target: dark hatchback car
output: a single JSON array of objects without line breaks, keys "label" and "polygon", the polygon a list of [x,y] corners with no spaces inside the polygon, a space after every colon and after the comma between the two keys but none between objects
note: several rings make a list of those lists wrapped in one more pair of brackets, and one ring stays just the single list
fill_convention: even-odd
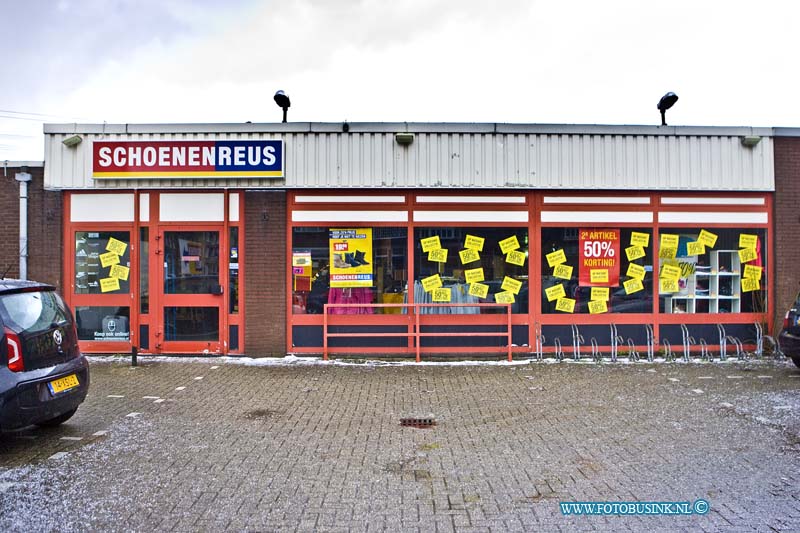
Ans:
[{"label": "dark hatchback car", "polygon": [[782,330],[779,335],[778,340],[780,347],[784,354],[791,358],[796,366],[800,367],[800,294],[798,294],[794,303],[785,316]]},{"label": "dark hatchback car", "polygon": [[35,425],[45,427],[59,425],[71,417],[86,397],[89,386],[89,363],[80,352],[74,318],[70,310],[52,286],[30,281],[0,279],[0,390],[0,431]]}]

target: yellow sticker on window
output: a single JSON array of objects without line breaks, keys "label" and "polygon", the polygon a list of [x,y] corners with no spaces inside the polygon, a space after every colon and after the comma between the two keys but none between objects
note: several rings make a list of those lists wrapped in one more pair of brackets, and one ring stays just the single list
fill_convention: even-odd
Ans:
[{"label": "yellow sticker on window", "polygon": [[755,249],[757,245],[758,239],[758,235],[746,234],[740,234],[739,239],[739,248],[748,248]]},{"label": "yellow sticker on window", "polygon": [[106,250],[114,253],[121,256],[124,255],[128,245],[124,242],[111,237],[108,242],[105,248]]},{"label": "yellow sticker on window", "polygon": [[489,286],[485,284],[479,283],[471,283],[469,287],[469,295],[476,296],[476,297],[485,299],[487,297],[488,293]]},{"label": "yellow sticker on window", "polygon": [[560,298],[556,304],[556,310],[559,311],[569,313],[574,313],[574,309],[576,301],[575,299],[565,298]]},{"label": "yellow sticker on window", "polygon": [[429,292],[433,290],[442,286],[443,284],[441,278],[438,273],[433,275],[422,279],[423,288],[425,292]]},{"label": "yellow sticker on window", "polygon": [[644,248],[640,246],[630,246],[625,249],[626,254],[629,261],[633,261],[634,260],[645,256],[646,254]]},{"label": "yellow sticker on window", "polygon": [[560,264],[555,266],[553,273],[553,276],[562,279],[566,279],[568,280],[572,278],[573,271],[573,267],[566,265]]},{"label": "yellow sticker on window", "polygon": [[437,288],[432,291],[432,302],[451,302],[451,288]]},{"label": "yellow sticker on window", "polygon": [[109,274],[110,277],[115,278],[122,280],[128,280],[129,274],[129,268],[118,264],[111,266]]},{"label": "yellow sticker on window", "polygon": [[660,293],[674,293],[679,291],[678,279],[660,278]]},{"label": "yellow sticker on window", "polygon": [[566,263],[566,257],[563,249],[561,249],[550,253],[546,255],[547,263],[548,261],[548,266],[553,267],[559,264]]},{"label": "yellow sticker on window", "polygon": [[503,254],[506,254],[511,251],[518,249],[520,246],[518,240],[516,236],[512,236],[500,241],[499,245]]},{"label": "yellow sticker on window", "polygon": [[677,280],[680,278],[682,272],[680,267],[667,264],[664,264],[661,268],[660,278],[678,281]]},{"label": "yellow sticker on window", "polygon": [[590,269],[590,283],[609,283],[609,273],[608,269]]},{"label": "yellow sticker on window", "polygon": [[467,234],[465,239],[464,248],[479,251],[477,252],[483,251],[484,243],[485,239],[483,238]]},{"label": "yellow sticker on window", "polygon": [[473,249],[466,249],[459,252],[459,256],[462,264],[466,264],[474,262],[480,260],[480,256],[479,252]]},{"label": "yellow sticker on window", "polygon": [[101,293],[116,291],[120,289],[119,279],[115,278],[105,278],[100,280],[100,285]]},{"label": "yellow sticker on window", "polygon": [[641,280],[636,278],[625,281],[623,284],[626,294],[632,294],[639,291],[643,290],[643,284]]},{"label": "yellow sticker on window", "polygon": [[639,280],[643,280],[646,274],[646,269],[642,266],[634,263],[630,263],[627,270],[626,275],[629,277],[634,278]]},{"label": "yellow sticker on window", "polygon": [[756,279],[745,278],[741,280],[741,288],[742,292],[749,292],[757,290],[760,290],[760,280]]},{"label": "yellow sticker on window", "polygon": [[499,304],[513,304],[515,301],[514,294],[508,290],[503,292],[499,292],[495,294],[495,302]]},{"label": "yellow sticker on window", "polygon": [[607,302],[602,300],[598,300],[596,301],[590,301],[588,305],[590,314],[595,314],[604,313],[608,312]]},{"label": "yellow sticker on window", "polygon": [[484,281],[484,270],[481,266],[481,268],[469,269],[464,271],[465,279],[467,283],[474,283]]},{"label": "yellow sticker on window", "polygon": [[566,293],[563,284],[559,284],[545,289],[546,296],[549,301],[553,301],[565,297]]},{"label": "yellow sticker on window", "polygon": [[99,256],[100,261],[103,268],[109,267],[109,266],[117,264],[120,262],[120,257],[117,253],[113,252],[108,252],[100,255]]},{"label": "yellow sticker on window", "polygon": [[679,242],[679,236],[674,234],[662,234],[660,242],[660,248],[673,248],[677,249]]},{"label": "yellow sticker on window", "polygon": [[510,251],[506,256],[506,262],[516,265],[520,266],[524,266],[525,260],[526,257],[524,253],[517,251]]},{"label": "yellow sticker on window", "polygon": [[757,254],[754,248],[743,248],[738,251],[739,258],[741,263],[745,263],[757,259]]},{"label": "yellow sticker on window", "polygon": [[428,252],[428,260],[434,262],[445,263],[447,262],[448,250],[439,248],[441,249],[432,250]]},{"label": "yellow sticker on window", "polygon": [[430,237],[421,239],[421,243],[423,252],[429,252],[433,250],[440,249],[441,247],[440,240],[439,236]]},{"label": "yellow sticker on window", "polygon": [[698,241],[694,242],[687,242],[687,256],[693,256],[702,255],[706,253],[705,247],[706,246],[703,242]]},{"label": "yellow sticker on window", "polygon": [[599,301],[597,300],[608,301],[610,294],[610,289],[607,287],[591,287],[591,294],[590,299],[593,301]]},{"label": "yellow sticker on window", "polygon": [[698,237],[697,241],[710,248],[712,248],[715,246],[718,236],[711,232],[705,230],[701,230],[700,234]]},{"label": "yellow sticker on window", "polygon": [[504,291],[508,291],[518,295],[523,283],[524,282],[519,281],[507,276],[505,276],[501,287]]},{"label": "yellow sticker on window", "polygon": [[750,265],[745,265],[743,274],[744,278],[760,280],[762,277],[763,272],[763,268],[761,267]]},{"label": "yellow sticker on window", "polygon": [[677,247],[662,247],[659,251],[659,257],[662,258],[674,259],[677,255]]},{"label": "yellow sticker on window", "polygon": [[631,246],[643,247],[647,247],[649,245],[649,241],[650,235],[646,233],[636,232],[631,232],[631,238],[630,242]]}]

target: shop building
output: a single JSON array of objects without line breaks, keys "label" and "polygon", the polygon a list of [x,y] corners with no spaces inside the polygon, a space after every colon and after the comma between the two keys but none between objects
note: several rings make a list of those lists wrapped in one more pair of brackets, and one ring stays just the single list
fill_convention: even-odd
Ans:
[{"label": "shop building", "polygon": [[[798,173],[798,147],[789,130],[742,128],[377,123],[351,124],[292,123],[288,124],[100,125],[45,125],[44,190],[59,197],[61,254],[58,277],[62,291],[78,317],[83,350],[96,352],[194,353],[270,355],[321,353],[325,332],[341,335],[327,339],[331,350],[352,353],[412,353],[414,340],[407,335],[419,323],[422,349],[450,352],[498,352],[508,343],[501,333],[510,327],[514,354],[529,357],[542,334],[545,352],[555,350],[556,338],[567,349],[577,325],[588,347],[591,338],[607,351],[613,325],[624,340],[642,348],[650,335],[679,347],[685,330],[699,344],[717,345],[719,324],[732,336],[753,340],[755,323],[776,327],[775,295],[796,278],[776,273],[776,239],[783,238],[775,217],[792,209],[775,194]],[[469,336],[477,331],[497,336]]]}]

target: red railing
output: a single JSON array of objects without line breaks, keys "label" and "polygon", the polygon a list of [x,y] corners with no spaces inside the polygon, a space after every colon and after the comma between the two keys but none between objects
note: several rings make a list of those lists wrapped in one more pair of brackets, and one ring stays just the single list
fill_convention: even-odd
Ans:
[{"label": "red railing", "polygon": [[[508,362],[512,361],[512,337],[511,304],[471,303],[458,304],[438,303],[390,304],[324,304],[323,317],[323,359],[328,361],[328,338],[347,337],[353,338],[362,337],[405,337],[409,339],[413,338],[417,362],[421,362],[421,353],[420,338],[428,337],[507,337],[507,352]],[[506,332],[421,332],[419,308],[445,307],[449,308],[466,307],[472,308],[481,307],[496,307],[505,308],[506,320],[504,324],[506,328]],[[402,308],[413,314],[413,326],[413,330],[404,332],[388,332],[380,333],[376,332],[360,333],[329,333],[329,310],[333,308]],[[448,317],[474,317],[474,314],[449,314]],[[347,324],[336,324],[352,326],[359,325],[348,322]],[[470,326],[475,326],[474,321],[463,325]],[[426,314],[433,317],[442,315]],[[436,351],[429,348],[425,351]]]}]

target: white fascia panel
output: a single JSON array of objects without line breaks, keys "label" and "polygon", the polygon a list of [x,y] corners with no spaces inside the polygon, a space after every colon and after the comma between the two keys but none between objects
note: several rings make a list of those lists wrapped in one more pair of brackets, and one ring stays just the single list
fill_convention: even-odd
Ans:
[{"label": "white fascia panel", "polygon": [[229,193],[229,221],[234,222],[239,222],[239,202],[240,200],[239,193]]},{"label": "white fascia panel", "polygon": [[292,222],[408,222],[408,215],[407,211],[366,211],[362,210],[356,211],[313,211],[297,210],[292,212]]},{"label": "white fascia panel", "polygon": [[149,222],[150,206],[150,193],[142,193],[139,197],[139,221],[144,222]]},{"label": "white fascia panel", "polygon": [[498,222],[521,223],[527,223],[529,219],[528,211],[414,211],[413,218],[415,222]]},{"label": "white fascia panel", "polygon": [[768,214],[756,212],[660,212],[658,218],[660,223],[685,223],[689,224],[702,223],[707,223],[748,224],[768,224]]},{"label": "white fascia panel", "polygon": [[295,203],[405,203],[405,196],[345,196],[323,195],[303,195],[299,196],[295,196]]},{"label": "white fascia panel", "polygon": [[161,193],[160,200],[159,217],[161,221],[168,222],[224,222],[224,194],[220,193]]},{"label": "white fascia panel", "polygon": [[611,211],[541,211],[541,222],[546,223],[558,222],[569,223],[652,223],[654,218],[652,211],[640,211],[642,212],[630,211],[619,212]]},{"label": "white fascia panel", "polygon": [[416,196],[416,203],[455,203],[474,204],[478,203],[487,204],[524,204],[526,200],[524,196]]},{"label": "white fascia panel", "polygon": [[731,198],[709,197],[662,197],[660,202],[664,205],[765,205],[765,199],[762,197],[756,198],[752,197],[746,198]]},{"label": "white fascia panel", "polygon": [[70,222],[134,222],[134,195],[127,193],[118,194],[71,194],[70,199]]},{"label": "white fascia panel", "polygon": [[574,197],[568,196],[545,196],[543,200],[544,204],[626,204],[649,205],[651,202],[649,197],[590,197],[578,196]]}]

